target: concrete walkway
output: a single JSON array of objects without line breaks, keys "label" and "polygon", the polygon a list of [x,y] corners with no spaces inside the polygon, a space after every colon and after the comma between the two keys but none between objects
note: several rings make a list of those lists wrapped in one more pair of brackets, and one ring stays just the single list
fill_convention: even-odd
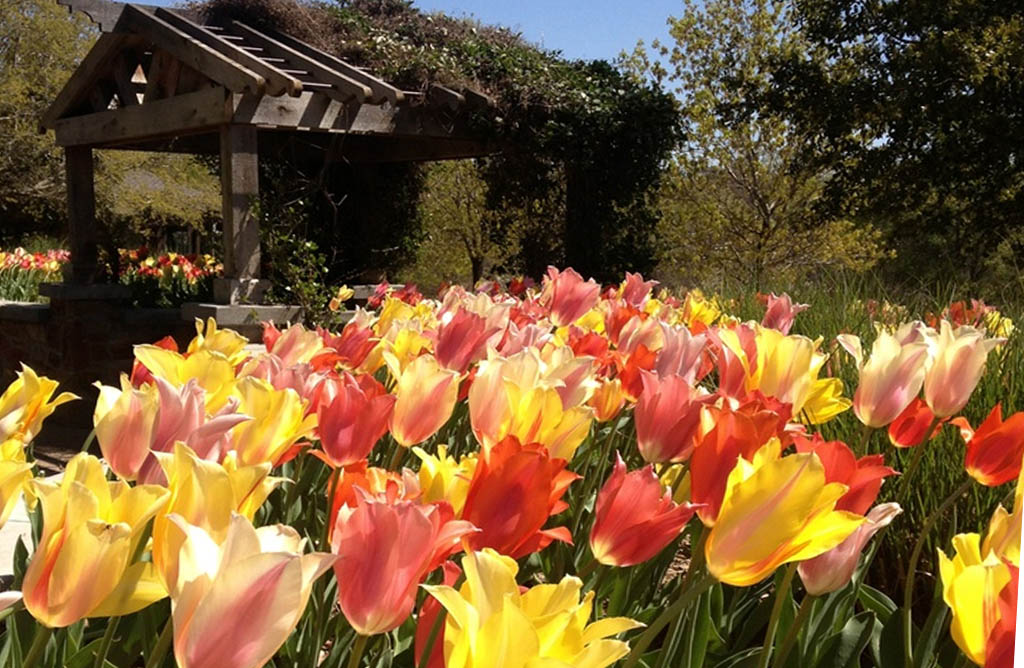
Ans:
[{"label": "concrete walkway", "polygon": [[0,531],[0,576],[13,574],[13,559],[18,538],[21,537],[27,549],[31,552],[32,548],[31,533],[31,526],[24,500],[20,499],[18,503],[7,522]]}]

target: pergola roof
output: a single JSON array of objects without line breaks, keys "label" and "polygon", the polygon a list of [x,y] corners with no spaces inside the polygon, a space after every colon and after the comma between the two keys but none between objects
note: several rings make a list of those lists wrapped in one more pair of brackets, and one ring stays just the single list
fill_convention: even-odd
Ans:
[{"label": "pergola roof", "polygon": [[455,90],[434,84],[425,92],[400,90],[366,70],[275,30],[258,30],[236,20],[223,25],[202,24],[200,17],[188,11],[96,0],[57,0],[61,4],[86,13],[104,32],[40,121],[43,128],[55,130],[58,145],[203,153],[217,153],[221,126],[255,126],[262,146],[272,149],[275,143],[293,145],[301,132],[300,145],[320,151],[330,146],[333,155],[355,161],[406,161],[472,157],[494,152],[491,144],[467,131],[468,112],[494,106],[488,97],[472,89]]}]

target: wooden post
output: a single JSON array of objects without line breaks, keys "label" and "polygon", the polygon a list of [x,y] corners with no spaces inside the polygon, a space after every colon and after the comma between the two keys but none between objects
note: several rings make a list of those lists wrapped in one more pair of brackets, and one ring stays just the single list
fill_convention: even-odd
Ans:
[{"label": "wooden post", "polygon": [[69,146],[65,150],[67,196],[71,261],[70,282],[78,284],[92,283],[96,280],[98,262],[97,249],[97,232],[95,214],[94,169],[92,149],[84,146]]},{"label": "wooden post", "polygon": [[259,195],[257,135],[255,127],[242,125],[223,125],[220,132],[222,208],[225,256],[225,278],[230,279],[255,279],[259,277],[260,253],[259,222],[254,210]]}]

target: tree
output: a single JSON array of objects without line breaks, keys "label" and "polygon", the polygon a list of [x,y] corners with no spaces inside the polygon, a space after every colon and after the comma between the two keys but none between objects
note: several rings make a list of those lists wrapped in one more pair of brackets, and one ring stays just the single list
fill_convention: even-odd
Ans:
[{"label": "tree", "polygon": [[671,165],[662,196],[663,217],[660,231],[663,242],[662,272],[666,267],[685,266],[689,271],[676,273],[676,277],[692,281],[729,277],[748,281],[760,289],[770,279],[792,279],[831,264],[863,269],[877,252],[871,229],[859,230],[835,217],[819,215],[816,207],[830,175],[824,170],[801,161],[802,135],[792,123],[772,115],[737,114],[749,97],[769,85],[771,59],[805,50],[803,37],[787,4],[765,0],[711,0],[702,3],[686,0],[682,15],[668,19],[674,46],[660,47],[661,60],[651,58],[641,45],[624,64],[637,75],[649,76],[675,86],[685,122],[685,138]]},{"label": "tree", "polygon": [[1024,11],[1019,3],[999,0],[891,0],[798,0],[794,8],[808,49],[774,54],[770,68],[770,84],[749,101],[746,114],[779,114],[808,137],[804,159],[831,174],[825,203],[829,212],[883,222],[900,251],[902,273],[930,277],[952,275],[974,280],[982,275],[993,252],[1008,252],[1021,260],[1020,226],[1024,219],[1024,166],[1020,155],[1024,137]]}]

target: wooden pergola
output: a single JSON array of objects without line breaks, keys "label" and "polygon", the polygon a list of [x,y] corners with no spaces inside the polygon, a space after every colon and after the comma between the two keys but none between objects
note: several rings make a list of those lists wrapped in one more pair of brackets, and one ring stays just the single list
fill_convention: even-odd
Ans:
[{"label": "wooden pergola", "polygon": [[61,4],[86,13],[103,32],[41,120],[41,128],[54,130],[57,144],[65,149],[71,259],[70,283],[89,284],[97,280],[97,234],[95,214],[93,149],[114,149],[219,154],[224,242],[224,277],[215,286],[215,300],[220,303],[259,302],[260,230],[253,210],[259,194],[258,164],[260,150],[286,147],[291,151],[319,152],[326,160],[346,160],[355,163],[440,160],[482,156],[495,152],[493,145],[467,131],[468,114],[494,105],[485,95],[470,89],[456,90],[433,84],[426,93],[399,90],[373,74],[291,36],[272,30],[258,30],[238,20],[211,26],[187,11],[99,0],[57,0]]}]

